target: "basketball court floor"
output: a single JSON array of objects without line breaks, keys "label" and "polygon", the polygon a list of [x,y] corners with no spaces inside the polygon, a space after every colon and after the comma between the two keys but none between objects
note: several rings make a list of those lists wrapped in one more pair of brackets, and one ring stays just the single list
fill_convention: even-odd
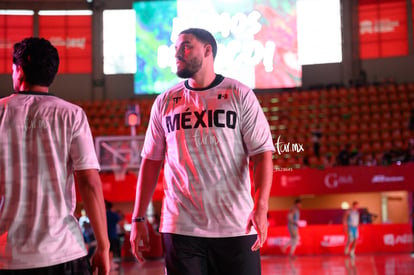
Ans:
[{"label": "basketball court floor", "polygon": [[[349,257],[337,255],[298,256],[292,259],[288,257],[278,256],[262,256],[262,275],[357,275],[414,275],[414,257],[409,254],[394,254],[365,254],[357,255],[353,260]],[[111,275],[164,275],[164,263],[162,259],[156,260],[148,260],[143,264],[133,261],[121,261],[117,270],[112,270]]]}]

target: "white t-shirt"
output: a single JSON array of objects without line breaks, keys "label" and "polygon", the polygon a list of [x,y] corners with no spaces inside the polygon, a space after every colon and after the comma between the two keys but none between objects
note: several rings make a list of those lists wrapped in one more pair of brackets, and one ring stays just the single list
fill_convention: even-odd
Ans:
[{"label": "white t-shirt", "polygon": [[359,224],[359,212],[360,211],[351,209],[350,211],[349,209],[348,222],[348,226],[355,227],[357,227]]},{"label": "white t-shirt", "polygon": [[21,269],[41,267],[59,264],[82,257],[87,254],[79,225],[74,213],[76,202],[73,170],[100,169],[98,163],[88,122],[85,114],[81,108],[49,94],[39,93],[16,93],[0,100],[0,269]]},{"label": "white t-shirt", "polygon": [[212,85],[205,89],[197,90],[191,89],[184,81],[158,96],[153,105],[142,153],[142,157],[154,160],[164,160],[164,197],[160,232],[206,237],[227,237],[244,235],[248,217],[253,207],[249,169],[249,157],[262,152],[275,150],[270,131],[269,125],[253,91],[238,81],[218,75]]}]

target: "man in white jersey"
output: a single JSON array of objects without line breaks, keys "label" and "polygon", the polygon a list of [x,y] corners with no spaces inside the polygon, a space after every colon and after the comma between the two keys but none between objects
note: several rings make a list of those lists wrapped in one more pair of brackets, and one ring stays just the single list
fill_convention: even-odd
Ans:
[{"label": "man in white jersey", "polygon": [[[92,274],[92,270],[98,269],[99,274],[109,274],[109,241],[107,236],[105,208],[100,178],[98,172],[99,166],[94,149],[92,137],[86,116],[82,109],[49,93],[49,87],[53,81],[58,70],[59,60],[57,49],[47,40],[33,37],[24,39],[14,45],[13,56],[12,74],[14,94],[0,100],[0,275]],[[74,174],[77,180],[78,188],[95,234],[97,242],[96,252],[92,259],[92,269],[87,256],[87,252],[80,227],[74,213],[76,201]]]},{"label": "man in white jersey", "polygon": [[299,240],[299,229],[300,209],[302,206],[301,199],[295,199],[293,207],[290,209],[287,215],[287,222],[290,238],[289,240],[281,249],[284,254],[285,252],[290,245],[289,257],[293,257]]},{"label": "man in white jersey", "polygon": [[[268,202],[272,179],[272,154],[275,150],[267,121],[253,91],[238,81],[214,73],[214,60],[217,50],[217,45],[213,36],[207,30],[192,28],[180,33],[176,42],[176,52],[177,76],[187,79],[158,96],[153,105],[142,153],[143,158],[138,178],[136,199],[133,214],[131,235],[130,239],[133,252],[139,261],[143,260],[140,252],[148,248],[148,234],[145,228],[145,214],[154,190],[162,163],[164,163],[164,197],[160,229],[162,233],[165,252],[166,271],[168,275],[228,274],[249,275],[261,274],[260,257],[259,250],[267,238],[267,218]],[[254,199],[252,198],[249,165],[250,159],[253,163]]]},{"label": "man in white jersey", "polygon": [[347,235],[347,242],[345,246],[345,255],[350,255],[351,257],[355,257],[355,250],[357,241],[359,234],[358,229],[359,221],[359,217],[358,202],[354,201],[352,204],[352,208],[346,211],[343,218],[344,230],[346,231]]}]

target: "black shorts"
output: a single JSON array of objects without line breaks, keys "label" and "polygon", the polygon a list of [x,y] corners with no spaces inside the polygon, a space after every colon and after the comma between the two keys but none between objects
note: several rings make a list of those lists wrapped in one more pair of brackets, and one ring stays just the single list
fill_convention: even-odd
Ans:
[{"label": "black shorts", "polygon": [[251,251],[251,247],[257,239],[257,235],[250,235],[238,237],[222,238],[211,238],[193,237],[174,234],[170,234],[162,233],[165,253],[165,260],[167,275],[261,275],[260,251]]},{"label": "black shorts", "polygon": [[110,243],[110,252],[113,252],[114,256],[120,256],[121,247],[120,240],[119,238],[114,238],[116,239],[109,239]]},{"label": "black shorts", "polygon": [[86,256],[81,258],[71,261],[56,265],[39,268],[26,269],[12,270],[0,270],[0,275],[91,275],[92,273],[90,263]]}]

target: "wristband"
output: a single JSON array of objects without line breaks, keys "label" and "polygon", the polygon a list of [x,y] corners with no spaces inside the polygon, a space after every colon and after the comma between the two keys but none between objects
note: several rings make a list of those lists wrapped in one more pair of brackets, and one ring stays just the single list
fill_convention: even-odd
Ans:
[{"label": "wristband", "polygon": [[139,217],[132,218],[132,222],[144,222],[145,221],[145,217],[141,217],[143,216]]}]

